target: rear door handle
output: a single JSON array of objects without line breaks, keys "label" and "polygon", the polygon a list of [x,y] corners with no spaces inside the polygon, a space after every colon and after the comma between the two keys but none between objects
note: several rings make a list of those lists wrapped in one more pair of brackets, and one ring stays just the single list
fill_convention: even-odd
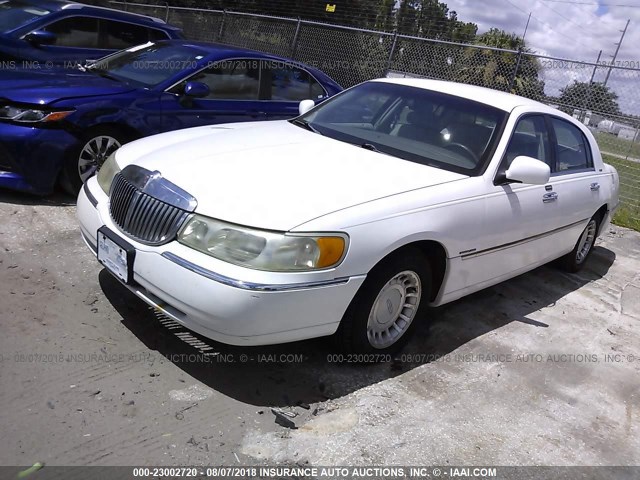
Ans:
[{"label": "rear door handle", "polygon": [[543,195],[543,201],[544,203],[548,203],[556,201],[558,197],[558,194],[555,192],[551,192]]},{"label": "rear door handle", "polygon": [[600,187],[599,183],[595,182],[593,183],[591,183],[590,187],[591,191],[597,191],[601,188]]}]

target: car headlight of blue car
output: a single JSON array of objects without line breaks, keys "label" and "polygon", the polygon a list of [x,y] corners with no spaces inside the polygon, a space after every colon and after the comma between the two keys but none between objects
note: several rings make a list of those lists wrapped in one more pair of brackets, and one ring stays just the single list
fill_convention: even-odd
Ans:
[{"label": "car headlight of blue car", "polygon": [[50,110],[40,109],[36,107],[25,107],[10,105],[5,105],[0,107],[0,120],[6,120],[25,123],[50,122],[54,122],[62,120],[72,113],[73,113],[73,110]]}]

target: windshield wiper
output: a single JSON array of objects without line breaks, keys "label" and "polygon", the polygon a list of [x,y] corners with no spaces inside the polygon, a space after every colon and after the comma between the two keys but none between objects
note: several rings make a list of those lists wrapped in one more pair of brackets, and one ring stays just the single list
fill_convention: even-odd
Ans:
[{"label": "windshield wiper", "polygon": [[88,71],[93,72],[102,77],[105,78],[116,81],[120,82],[122,80],[110,74],[105,70],[103,70],[96,68],[89,68]]},{"label": "windshield wiper", "polygon": [[121,81],[121,79],[114,76],[109,73],[107,69],[103,69],[98,67],[98,62],[93,62],[91,63],[87,62],[81,67],[84,67],[84,71],[92,72],[104,78],[107,78],[116,81]]},{"label": "windshield wiper", "polygon": [[314,133],[315,133],[322,134],[308,122],[304,120],[300,119],[294,119],[290,121],[292,122],[291,123],[306,129]]},{"label": "windshield wiper", "polygon": [[381,151],[374,145],[369,143],[364,143],[359,145],[361,148],[372,151],[378,153],[386,153]]}]

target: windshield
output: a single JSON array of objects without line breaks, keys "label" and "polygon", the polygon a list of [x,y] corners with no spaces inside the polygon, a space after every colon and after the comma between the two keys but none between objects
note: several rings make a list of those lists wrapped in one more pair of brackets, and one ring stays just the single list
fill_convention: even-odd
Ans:
[{"label": "windshield", "polygon": [[497,140],[499,131],[506,117],[506,112],[484,104],[455,96],[409,86],[383,82],[367,82],[344,92],[293,121],[325,136],[414,162],[469,175],[476,175],[481,171]]},{"label": "windshield", "polygon": [[51,11],[38,7],[36,7],[28,3],[14,0],[7,1],[0,1],[0,32],[5,33],[25,25],[36,18],[49,14]]},{"label": "windshield", "polygon": [[103,58],[91,65],[90,70],[121,80],[130,81],[148,87],[158,85],[183,70],[195,67],[198,61],[204,57],[203,52],[193,47],[163,42],[155,44],[151,43],[131,48]]}]

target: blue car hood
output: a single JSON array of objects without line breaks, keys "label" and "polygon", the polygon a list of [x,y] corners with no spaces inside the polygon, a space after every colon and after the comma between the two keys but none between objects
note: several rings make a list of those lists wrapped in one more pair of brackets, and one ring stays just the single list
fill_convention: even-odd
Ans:
[{"label": "blue car hood", "polygon": [[60,100],[93,96],[102,96],[123,93],[136,89],[132,85],[103,77],[93,73],[67,69],[63,71],[53,71],[41,72],[30,70],[26,71],[12,70],[0,72],[0,97],[19,103],[38,104],[50,104]]}]

